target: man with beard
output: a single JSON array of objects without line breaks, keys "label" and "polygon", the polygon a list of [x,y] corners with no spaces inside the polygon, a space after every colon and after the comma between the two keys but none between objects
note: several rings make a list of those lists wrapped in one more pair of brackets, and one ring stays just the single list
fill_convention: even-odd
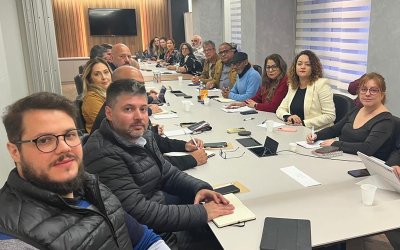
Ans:
[{"label": "man with beard", "polygon": [[113,45],[111,50],[112,54],[111,55],[111,59],[112,63],[109,64],[113,71],[117,68],[123,65],[129,65],[134,67],[138,69],[140,69],[138,62],[133,58],[130,50],[129,47],[124,44],[120,43]]},{"label": "man with beard", "polygon": [[145,226],[141,225],[124,211],[118,200],[107,187],[99,183],[97,179],[84,171],[82,163],[82,149],[80,139],[81,133],[76,128],[74,119],[76,111],[74,104],[65,98],[51,93],[41,92],[26,97],[9,106],[3,118],[8,138],[7,148],[16,166],[10,173],[6,183],[0,191],[0,239],[1,249],[133,249],[133,247],[140,249],[154,248],[159,246],[164,249],[169,249],[161,239]]},{"label": "man with beard", "polygon": [[[133,80],[125,79],[113,82],[107,90],[106,105],[106,118],[102,122],[100,128],[91,135],[84,148],[84,159],[86,170],[100,177],[101,181],[108,186],[120,200],[125,210],[140,222],[148,225],[160,234],[171,248],[186,249],[220,249],[219,244],[208,227],[207,222],[222,215],[231,214],[234,209],[223,196],[213,191],[211,186],[207,183],[190,176],[179,170],[164,159],[156,143],[152,132],[148,130],[147,97],[144,85]],[[166,197],[167,193],[178,197],[179,201],[167,201]],[[172,232],[182,231],[177,233]]]},{"label": "man with beard", "polygon": [[203,64],[204,61],[206,57],[202,46],[202,38],[198,35],[194,35],[191,40],[191,44],[194,51],[193,52],[193,53],[197,60],[201,62]]}]

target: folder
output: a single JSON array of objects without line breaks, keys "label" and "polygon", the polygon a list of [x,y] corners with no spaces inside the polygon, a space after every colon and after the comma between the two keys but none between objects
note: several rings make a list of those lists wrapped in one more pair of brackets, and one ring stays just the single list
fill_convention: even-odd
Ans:
[{"label": "folder", "polygon": [[232,214],[221,216],[214,219],[213,220],[214,224],[219,228],[227,226],[244,222],[252,220],[255,220],[256,218],[255,214],[240,201],[234,194],[230,193],[223,196],[235,207],[234,213]]},{"label": "folder", "polygon": [[260,247],[261,250],[312,250],[311,239],[311,226],[309,220],[295,219],[280,218],[266,217],[264,223],[264,225]]}]

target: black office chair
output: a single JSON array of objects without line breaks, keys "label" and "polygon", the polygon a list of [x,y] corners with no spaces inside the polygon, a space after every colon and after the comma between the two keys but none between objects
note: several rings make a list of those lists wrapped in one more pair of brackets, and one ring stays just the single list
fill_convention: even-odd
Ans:
[{"label": "black office chair", "polygon": [[334,94],[333,96],[333,100],[335,105],[336,113],[336,118],[334,122],[335,124],[345,117],[345,115],[355,107],[354,102],[354,100],[344,95],[338,94]]},{"label": "black office chair", "polygon": [[258,65],[253,65],[253,67],[262,77],[262,67]]},{"label": "black office chair", "polygon": [[82,113],[82,103],[83,103],[82,99],[78,98],[76,98],[74,102],[77,108],[76,121],[77,128],[83,131],[85,132],[83,133],[87,133],[85,125],[85,121],[83,116]]},{"label": "black office chair", "polygon": [[78,96],[77,98],[82,98],[83,88],[83,80],[81,75],[79,74],[74,77],[74,79],[76,88]]}]

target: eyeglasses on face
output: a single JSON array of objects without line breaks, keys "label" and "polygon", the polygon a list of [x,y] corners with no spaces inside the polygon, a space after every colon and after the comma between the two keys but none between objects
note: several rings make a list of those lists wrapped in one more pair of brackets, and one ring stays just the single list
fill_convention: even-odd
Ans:
[{"label": "eyeglasses on face", "polygon": [[65,134],[57,135],[50,134],[42,135],[32,140],[23,140],[15,142],[14,144],[32,143],[36,143],[35,144],[38,150],[44,153],[49,153],[54,151],[57,147],[59,143],[59,137],[63,137],[64,140],[67,145],[71,147],[75,147],[81,144],[81,140],[80,138],[83,134],[82,130],[77,129],[68,130]]},{"label": "eyeglasses on face", "polygon": [[222,56],[226,54],[232,50],[233,49],[229,49],[225,50],[219,51],[218,55]]},{"label": "eyeglasses on face", "polygon": [[265,70],[266,68],[266,71],[274,71],[278,69],[278,66],[274,65],[270,65],[272,66],[266,66]]},{"label": "eyeglasses on face", "polygon": [[238,146],[235,150],[227,151],[222,151],[222,149],[220,149],[219,155],[224,159],[228,159],[239,158],[241,157],[245,154],[245,150],[241,155],[231,156],[227,156],[227,153],[231,153],[236,152],[239,148]]},{"label": "eyeglasses on face", "polygon": [[182,50],[188,50],[190,49],[186,47],[182,47]]},{"label": "eyeglasses on face", "polygon": [[380,91],[380,89],[378,88],[369,88],[369,89],[366,87],[361,87],[360,89],[360,93],[365,94],[369,91],[369,92],[371,95],[375,95],[379,93]]}]

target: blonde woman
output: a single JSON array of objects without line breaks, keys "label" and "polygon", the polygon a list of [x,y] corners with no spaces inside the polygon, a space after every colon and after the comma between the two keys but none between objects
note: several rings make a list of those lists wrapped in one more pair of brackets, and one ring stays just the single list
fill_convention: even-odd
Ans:
[{"label": "blonde woman", "polygon": [[335,108],[333,100],[333,95],[328,80],[322,77],[322,66],[318,57],[311,50],[304,50],[296,56],[289,71],[289,88],[286,96],[281,103],[276,112],[277,117],[291,125],[304,126],[318,130],[327,127],[332,126],[336,117],[335,112]]},{"label": "blonde woman", "polygon": [[111,69],[108,64],[104,59],[100,58],[95,58],[88,61],[85,66],[82,78],[84,82],[83,89],[83,93],[82,114],[85,120],[85,124],[87,132],[90,133],[94,122],[100,109],[105,101],[106,95],[106,91],[108,87],[111,83]]}]

